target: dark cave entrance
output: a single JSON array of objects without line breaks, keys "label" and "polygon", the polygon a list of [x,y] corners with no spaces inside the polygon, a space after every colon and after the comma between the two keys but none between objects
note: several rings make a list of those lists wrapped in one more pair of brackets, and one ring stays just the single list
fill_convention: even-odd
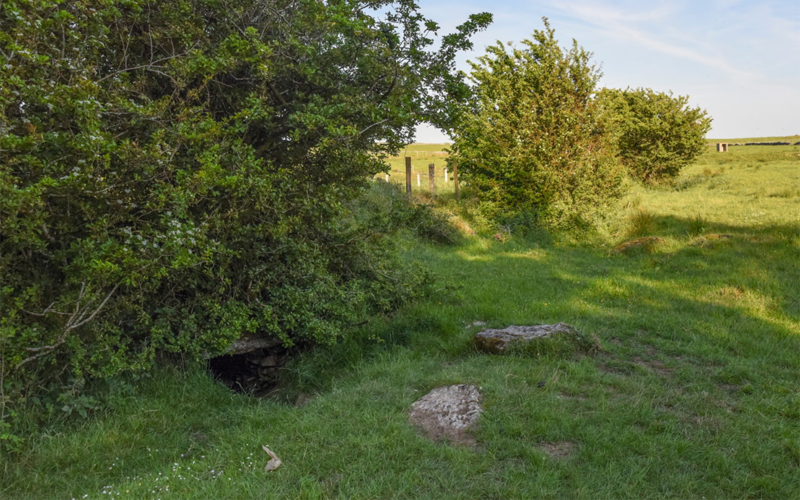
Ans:
[{"label": "dark cave entrance", "polygon": [[208,369],[215,379],[233,391],[258,397],[265,396],[277,386],[280,374],[288,358],[288,352],[282,345],[268,348],[260,348],[245,353],[224,355],[209,359],[208,364]]}]

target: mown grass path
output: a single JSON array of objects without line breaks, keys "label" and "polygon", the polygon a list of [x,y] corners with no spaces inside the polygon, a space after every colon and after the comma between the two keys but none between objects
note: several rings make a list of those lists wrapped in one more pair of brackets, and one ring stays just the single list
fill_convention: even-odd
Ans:
[{"label": "mown grass path", "polygon": [[[722,159],[709,154],[683,176],[691,181],[680,191],[637,190],[628,201],[632,213],[644,208],[651,216],[645,232],[666,240],[650,252],[614,253],[612,247],[626,238],[628,216],[624,213],[607,238],[580,245],[529,240],[503,243],[476,237],[457,247],[413,246],[407,253],[459,286],[385,320],[378,318],[349,343],[308,353],[290,367],[294,391],[315,391],[317,396],[301,406],[231,394],[199,369],[163,371],[140,385],[138,395],[118,399],[113,412],[31,443],[31,450],[4,466],[0,498],[226,498],[800,498],[800,238],[798,234],[798,161],[778,150],[752,151],[753,157],[730,162],[722,173],[703,173]],[[570,359],[480,355],[472,350],[473,321],[497,325],[565,322],[598,336],[604,349],[596,356]],[[467,382],[481,387],[485,405],[474,449],[427,442],[406,422],[409,404],[435,386]],[[262,444],[268,444],[285,465],[268,474]]]}]

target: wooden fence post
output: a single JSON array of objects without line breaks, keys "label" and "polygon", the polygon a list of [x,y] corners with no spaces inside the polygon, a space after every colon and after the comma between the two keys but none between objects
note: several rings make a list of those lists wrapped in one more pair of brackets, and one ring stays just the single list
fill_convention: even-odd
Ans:
[{"label": "wooden fence post", "polygon": [[406,155],[405,159],[406,173],[406,192],[408,197],[410,198],[412,194],[411,177],[411,157]]},{"label": "wooden fence post", "polygon": [[435,164],[430,162],[429,167],[429,189],[431,193],[431,194],[435,196]]},{"label": "wooden fence post", "polygon": [[445,165],[444,170],[444,180],[446,184],[448,181],[448,169]]},{"label": "wooden fence post", "polygon": [[421,175],[418,171],[417,173],[417,182],[418,188],[421,188]]},{"label": "wooden fence post", "polygon": [[457,161],[453,160],[452,164],[453,168],[454,193],[455,200],[458,201],[459,199],[459,184],[457,166]]}]

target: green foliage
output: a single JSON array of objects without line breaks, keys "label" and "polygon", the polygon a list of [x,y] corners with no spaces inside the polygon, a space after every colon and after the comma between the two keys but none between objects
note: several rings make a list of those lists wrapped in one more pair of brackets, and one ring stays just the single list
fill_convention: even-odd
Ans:
[{"label": "green foliage", "polygon": [[399,184],[388,183],[380,181],[374,183],[364,196],[358,199],[354,205],[353,213],[360,223],[373,230],[388,233],[393,233],[404,229],[408,230],[417,238],[441,244],[450,245],[460,242],[462,237],[458,231],[451,223],[448,214],[427,204],[417,203],[409,199],[404,190]]},{"label": "green foliage", "polygon": [[632,176],[646,183],[654,184],[673,181],[683,168],[695,160],[702,152],[705,146],[704,136],[710,129],[712,119],[700,108],[691,108],[688,104],[688,96],[676,96],[647,89],[603,89],[598,95],[598,99],[609,111],[615,129],[620,158]]},{"label": "green foliage", "polygon": [[590,225],[593,218],[621,194],[622,170],[614,154],[609,133],[604,127],[603,110],[592,98],[600,73],[590,62],[591,54],[575,44],[568,50],[560,48],[546,19],[545,31],[534,31],[533,40],[523,41],[524,48],[507,49],[500,42],[488,48],[488,53],[472,65],[471,77],[475,84],[475,100],[462,109],[460,126],[454,131],[453,157],[458,160],[460,170],[489,210],[496,216],[509,216],[523,211],[534,214],[540,226],[561,228]]},{"label": "green foliage", "polygon": [[[382,158],[408,141],[420,119],[444,125],[469,88],[452,71],[456,51],[470,47],[468,36],[490,23],[489,14],[475,15],[432,52],[430,34],[439,27],[419,14],[413,1],[370,1],[371,12],[382,12],[382,18],[366,14],[359,1],[319,2],[315,0],[106,0],[102,1],[22,0],[0,3],[0,359],[0,421],[8,408],[68,373],[77,380],[149,367],[157,350],[185,353],[193,357],[219,352],[242,334],[277,335],[285,342],[334,342],[348,325],[383,304],[399,305],[407,295],[383,243],[371,229],[348,220],[348,204],[362,193],[370,177],[384,169]],[[90,406],[75,398],[78,415]]]}]

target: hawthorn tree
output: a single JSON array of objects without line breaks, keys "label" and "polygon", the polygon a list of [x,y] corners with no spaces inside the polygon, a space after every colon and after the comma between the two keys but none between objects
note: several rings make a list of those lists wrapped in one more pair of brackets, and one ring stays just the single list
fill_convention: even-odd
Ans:
[{"label": "hawthorn tree", "polygon": [[650,185],[674,180],[683,168],[696,159],[702,152],[705,145],[704,137],[710,129],[712,120],[704,109],[689,107],[688,96],[674,96],[670,93],[656,92],[650,89],[603,89],[597,97],[607,109],[614,128],[619,157],[631,176]]},{"label": "hawthorn tree", "polygon": [[403,280],[380,253],[373,232],[346,219],[347,204],[359,195],[371,177],[385,168],[382,157],[408,142],[420,120],[448,127],[454,108],[470,90],[453,70],[456,52],[472,47],[468,37],[491,22],[488,14],[473,15],[432,51],[437,24],[421,16],[413,0],[368,0],[3,0],[0,6],[0,336],[1,421],[6,407],[52,379],[102,377],[148,366],[158,349],[200,356],[219,352],[243,334],[279,336],[287,344],[300,341],[331,342],[358,316],[401,302],[413,293],[413,281]]},{"label": "hawthorn tree", "polygon": [[591,54],[574,42],[570,49],[561,49],[548,22],[544,19],[545,29],[535,31],[532,40],[525,40],[520,48],[508,48],[499,42],[487,49],[487,54],[472,64],[471,78],[474,85],[474,97],[461,108],[461,122],[454,132],[454,156],[470,185],[495,216],[506,218],[529,213],[540,226],[562,228],[591,224],[593,218],[621,194],[622,170],[614,154],[610,132],[606,126],[603,110],[593,97],[600,72],[590,62]]}]

